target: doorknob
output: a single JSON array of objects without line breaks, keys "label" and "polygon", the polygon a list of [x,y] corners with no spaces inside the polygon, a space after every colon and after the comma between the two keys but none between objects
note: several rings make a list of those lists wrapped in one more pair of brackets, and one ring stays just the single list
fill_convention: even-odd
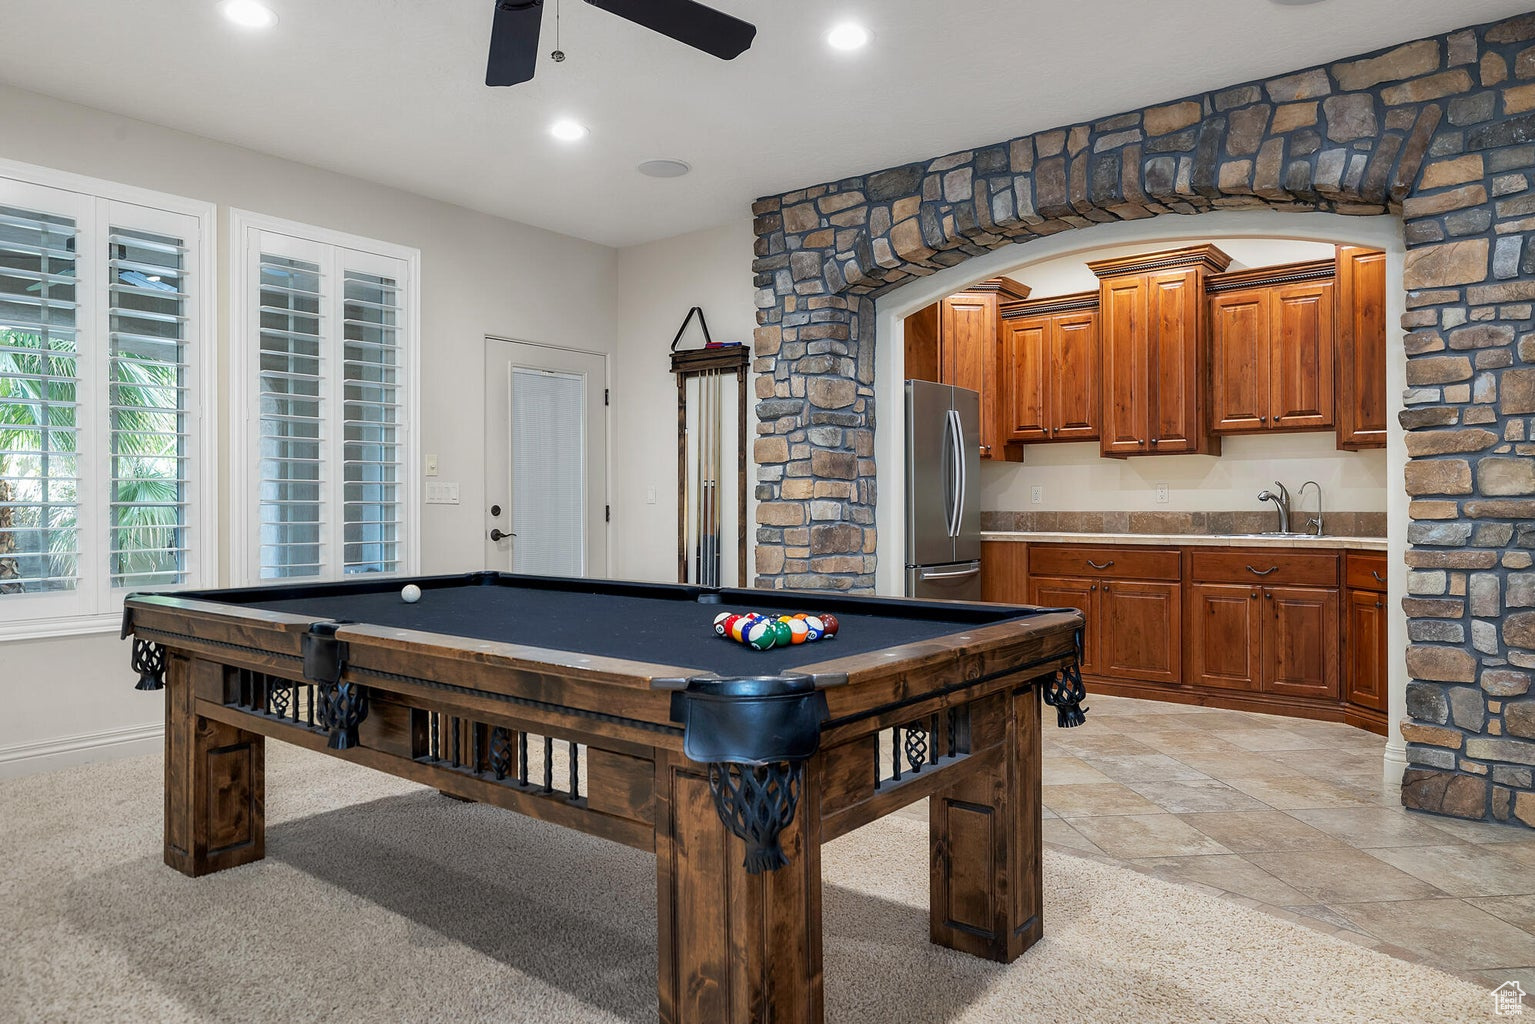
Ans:
[{"label": "doorknob", "polygon": [[497,542],[508,538],[515,537],[515,533],[504,532],[494,527],[490,532],[489,536],[492,541]]}]

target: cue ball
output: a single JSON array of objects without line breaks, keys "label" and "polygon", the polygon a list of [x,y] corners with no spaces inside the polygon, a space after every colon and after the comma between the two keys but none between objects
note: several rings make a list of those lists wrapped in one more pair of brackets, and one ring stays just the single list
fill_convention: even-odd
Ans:
[{"label": "cue ball", "polygon": [[406,603],[416,603],[421,598],[422,594],[420,587],[414,584],[408,584],[401,589],[401,598]]}]

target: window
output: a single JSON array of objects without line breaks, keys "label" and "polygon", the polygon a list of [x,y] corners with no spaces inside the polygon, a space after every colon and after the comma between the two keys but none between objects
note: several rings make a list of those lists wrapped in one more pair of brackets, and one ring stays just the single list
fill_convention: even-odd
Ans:
[{"label": "window", "polygon": [[240,465],[247,468],[235,484],[237,574],[247,582],[413,572],[416,562],[414,499],[416,360],[416,301],[419,255],[416,251],[235,211],[235,380]]},{"label": "window", "polygon": [[213,506],[203,489],[213,478],[200,410],[212,367],[206,310],[211,268],[212,206],[55,172],[0,163],[0,636],[55,635],[97,630],[117,617],[123,591],[206,584]]}]

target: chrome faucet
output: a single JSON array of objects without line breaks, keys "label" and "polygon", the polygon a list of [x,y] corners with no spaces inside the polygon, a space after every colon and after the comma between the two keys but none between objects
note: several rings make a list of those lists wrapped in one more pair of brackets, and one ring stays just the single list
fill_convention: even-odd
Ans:
[{"label": "chrome faucet", "polygon": [[1258,501],[1273,501],[1279,516],[1279,533],[1290,533],[1290,510],[1289,506],[1290,498],[1287,490],[1281,482],[1275,480],[1275,487],[1279,488],[1279,493],[1275,494],[1266,489],[1260,492],[1257,496]]},{"label": "chrome faucet", "polygon": [[1322,489],[1316,481],[1308,480],[1298,489],[1296,497],[1298,501],[1303,495],[1306,487],[1310,486],[1316,488],[1317,498],[1317,509],[1315,518],[1309,520],[1306,525],[1307,529],[1314,528],[1314,535],[1320,538],[1323,534],[1323,508]]}]

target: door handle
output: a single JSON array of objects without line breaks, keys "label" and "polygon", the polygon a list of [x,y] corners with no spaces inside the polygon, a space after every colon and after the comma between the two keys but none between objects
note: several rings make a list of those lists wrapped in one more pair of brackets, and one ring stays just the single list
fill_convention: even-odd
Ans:
[{"label": "door handle", "polygon": [[489,536],[492,541],[496,542],[516,536],[515,533],[504,532],[497,528],[493,528],[490,532]]},{"label": "door handle", "polygon": [[1278,565],[1265,570],[1259,570],[1248,564],[1246,567],[1248,571],[1258,576],[1266,576],[1278,570]]},{"label": "door handle", "polygon": [[932,573],[924,570],[919,573],[919,580],[932,580],[961,578],[971,576],[980,572],[980,566],[957,571]]}]

